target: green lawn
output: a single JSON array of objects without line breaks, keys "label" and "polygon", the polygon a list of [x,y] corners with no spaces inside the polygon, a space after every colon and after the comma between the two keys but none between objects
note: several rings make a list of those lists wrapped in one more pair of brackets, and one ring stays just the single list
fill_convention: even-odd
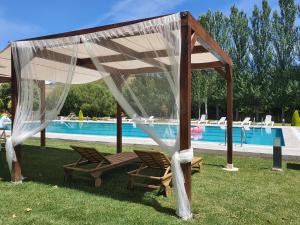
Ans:
[{"label": "green lawn", "polygon": [[[77,181],[70,184],[64,184],[62,165],[73,161],[78,158],[77,154],[69,149],[70,142],[54,140],[48,140],[46,150],[40,150],[37,140],[30,140],[23,148],[23,173],[28,179],[21,185],[10,184],[7,169],[2,159],[0,167],[0,224],[6,225],[15,224],[21,225],[30,224],[56,224],[63,225],[70,224],[74,225],[95,224],[181,224],[264,224],[300,224],[300,170],[286,169],[286,162],[284,162],[284,173],[271,172],[272,161],[268,159],[245,157],[235,157],[235,165],[241,169],[236,173],[225,172],[221,169],[225,162],[225,156],[204,154],[205,163],[202,172],[193,174],[193,208],[194,220],[187,222],[181,221],[175,215],[175,205],[173,196],[167,198],[157,195],[157,192],[138,188],[131,192],[126,189],[127,179],[125,172],[132,169],[136,166],[123,167],[103,175],[103,182],[101,187],[96,189],[87,181]],[[115,149],[114,145],[94,144],[85,145],[95,145],[104,152],[113,153]],[[135,146],[125,146],[124,151],[131,151]],[[26,208],[33,209],[27,212]]]}]

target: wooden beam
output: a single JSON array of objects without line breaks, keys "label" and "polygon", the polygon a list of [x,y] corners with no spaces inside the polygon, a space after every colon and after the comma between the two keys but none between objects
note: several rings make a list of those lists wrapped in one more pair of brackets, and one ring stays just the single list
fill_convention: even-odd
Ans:
[{"label": "wooden beam", "polygon": [[117,126],[117,153],[121,153],[122,151],[122,109],[120,105],[116,102],[116,110]]},{"label": "wooden beam", "polygon": [[203,53],[207,53],[209,51],[202,46],[200,45],[196,45],[198,46],[194,46],[192,53],[193,54]]},{"label": "wooden beam", "polygon": [[190,24],[193,31],[198,35],[198,39],[199,39],[204,42],[204,44],[207,46],[204,46],[209,48],[208,50],[216,55],[218,55],[225,64],[233,65],[233,63],[231,57],[226,53],[225,53],[219,45],[209,34],[201,25],[199,22],[188,13]]},{"label": "wooden beam", "polygon": [[[191,81],[192,77],[191,68],[191,28],[188,22],[188,16],[182,17],[181,26],[181,40],[183,44],[181,46],[181,56],[180,79],[180,150],[185,150],[191,147],[190,119],[191,121]],[[185,182],[185,187],[188,197],[191,203],[192,196],[191,187],[191,163],[186,163],[181,165],[183,171]]]},{"label": "wooden beam", "polygon": [[151,65],[155,67],[161,68],[163,69],[170,70],[170,66],[153,58],[145,58],[141,59],[139,58],[140,54],[134,50],[123,45],[114,41],[111,39],[102,39],[98,41],[97,44],[109,49],[117,52],[132,58],[134,60],[139,60]]},{"label": "wooden beam", "polygon": [[[45,104],[46,99],[45,98],[45,81],[39,81],[40,92],[41,108],[41,123],[43,124],[45,121],[46,105]],[[45,148],[46,146],[46,132],[44,128],[40,133],[40,144],[41,148]]]},{"label": "wooden beam", "polygon": [[[152,58],[167,57],[169,56],[167,51],[165,50],[158,50],[156,51],[137,52],[136,54],[136,58],[143,60],[145,59]],[[129,61],[133,60],[133,58],[129,56],[121,54],[116,54],[118,55],[113,55],[101,56],[97,57],[97,60],[102,63],[113,62],[125,61]],[[202,46],[194,46],[193,50],[193,54],[202,53],[204,53],[209,52]],[[81,62],[78,64],[82,65],[91,63],[91,59],[89,58],[80,58],[82,59],[77,59]]]},{"label": "wooden beam", "polygon": [[207,69],[220,68],[224,67],[224,64],[222,62],[218,61],[213,61],[215,62],[201,63],[195,63],[191,64],[193,70],[194,69]]},{"label": "wooden beam", "polygon": [[6,75],[4,75],[0,74],[0,83],[4,83],[11,82],[11,77],[9,77]]},{"label": "wooden beam", "polygon": [[227,80],[227,164],[232,164],[233,162],[233,141],[232,137],[233,121],[233,81],[232,76],[233,78],[232,66],[227,64],[225,67]]},{"label": "wooden beam", "polygon": [[224,78],[226,79],[226,73],[223,68],[214,68],[219,74],[220,75]]},{"label": "wooden beam", "polygon": [[[161,68],[155,67],[146,67],[134,69],[117,69],[110,66],[104,65],[101,64],[105,71],[109,73],[117,75],[117,74],[124,75],[140,74],[145,73],[154,73],[163,72],[165,71]],[[40,58],[58,62],[63,63],[67,63],[71,62],[71,56],[56,52],[45,49],[43,49],[45,50],[37,51],[35,56]],[[97,69],[94,64],[90,58],[81,59],[79,58],[76,63],[77,66],[82,67],[88,69],[97,70]]]},{"label": "wooden beam", "polygon": [[[12,52],[11,53],[11,58],[12,56],[11,63],[11,99],[12,105],[11,109],[12,119],[12,135],[13,133],[13,127],[17,105],[18,99],[18,83],[15,67],[14,60]],[[22,163],[21,152],[21,147],[22,146],[18,145],[14,147],[14,149],[16,156],[17,161],[16,162],[12,162],[12,166],[11,177],[12,182],[21,182],[22,180],[22,176],[21,167]]]},{"label": "wooden beam", "polygon": [[41,36],[27,39],[17,40],[20,41],[37,40],[50,39],[66,37],[80,35],[97,32],[107,30],[121,27],[146,21],[170,15],[171,14],[167,14],[163,15],[152,17],[141,19],[129,21],[118,23],[102,26],[77,30],[61,33],[49,35]]}]

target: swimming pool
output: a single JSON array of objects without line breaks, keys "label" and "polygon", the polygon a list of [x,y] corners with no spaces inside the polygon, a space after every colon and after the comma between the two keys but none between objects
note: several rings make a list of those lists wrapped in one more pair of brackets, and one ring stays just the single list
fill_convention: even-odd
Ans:
[{"label": "swimming pool", "polygon": [[[55,133],[74,134],[89,135],[108,136],[116,136],[116,124],[112,122],[70,122],[52,121],[45,131]],[[258,128],[254,127],[243,129],[240,127],[233,127],[233,142],[237,144],[241,144],[241,136],[243,136],[243,144],[267,145],[272,146],[275,138],[280,138],[282,146],[284,146],[284,140],[281,128],[263,128],[265,127]],[[226,131],[224,127],[216,126],[205,126],[203,130],[202,134],[192,134],[192,141],[200,141],[224,143],[225,141],[225,135]],[[145,138],[149,136],[140,129],[136,127],[131,123],[122,123],[122,134],[124,137],[128,137]],[[167,125],[161,124],[154,124],[153,129],[158,133],[161,138],[167,138],[164,136]]]}]

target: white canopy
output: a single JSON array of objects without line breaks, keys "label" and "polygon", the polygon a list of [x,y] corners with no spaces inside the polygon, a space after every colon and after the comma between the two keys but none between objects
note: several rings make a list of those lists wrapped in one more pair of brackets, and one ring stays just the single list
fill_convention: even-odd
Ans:
[{"label": "white canopy", "polygon": [[[159,63],[168,65],[172,64],[168,59],[167,49],[160,43],[164,43],[164,38],[161,34],[157,33],[155,34],[148,34],[144,35],[130,36],[123,38],[117,38],[110,40],[116,43],[122,48],[126,48],[130,55],[128,55],[121,48],[121,52],[116,49],[111,49],[106,46],[101,46],[97,44],[93,44],[93,47],[97,53],[97,57],[103,58],[100,60],[101,64],[109,69],[122,69],[124,74],[129,73],[136,74],[154,70],[155,65],[152,63],[148,63],[153,59]],[[81,60],[89,60],[89,56],[83,44],[78,44],[77,64],[72,82],[72,84],[77,84],[88,83],[99,79],[99,72],[93,68],[90,68],[86,65],[80,65]],[[39,58],[43,55],[39,57],[35,57],[32,63],[36,65],[36,69],[35,71],[37,80],[49,80],[54,79],[47,73],[51,73],[55,70],[64,70],[67,68],[57,59],[51,59]],[[197,64],[203,64],[215,62],[220,62],[218,58],[220,56],[215,56],[213,52],[208,52],[201,44],[199,40],[197,40],[191,58],[192,67]],[[0,77],[5,78],[11,78],[11,46],[9,45],[0,52]],[[61,47],[51,48],[52,53],[67,55],[71,57],[72,52],[71,50]],[[55,81],[60,82],[64,81],[64,78],[57,76]],[[108,45],[110,47],[116,45]],[[145,45],[145,42],[150,43]]]}]

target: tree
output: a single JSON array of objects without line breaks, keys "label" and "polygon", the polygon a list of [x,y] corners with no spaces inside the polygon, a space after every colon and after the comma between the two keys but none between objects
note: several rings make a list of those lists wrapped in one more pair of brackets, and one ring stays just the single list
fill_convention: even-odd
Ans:
[{"label": "tree", "polygon": [[294,0],[279,0],[280,12],[280,16],[276,10],[273,14],[272,25],[273,33],[272,31],[274,51],[275,60],[275,66],[283,72],[288,68],[291,68],[295,61],[295,48],[297,40],[297,29],[295,23],[296,19],[297,9]]},{"label": "tree", "polygon": [[269,5],[267,0],[263,0],[262,4],[262,8],[261,12],[256,4],[252,13],[251,21],[252,29],[251,35],[252,43],[250,49],[253,59],[253,70],[256,75],[256,77],[260,82],[264,79],[266,75],[270,73],[270,67],[272,60],[272,44],[271,46],[272,38],[271,22],[270,19],[271,9]]},{"label": "tree", "polygon": [[250,72],[249,62],[249,58],[250,38],[251,31],[248,25],[248,20],[247,16],[243,11],[239,11],[236,6],[231,6],[231,13],[229,18],[230,26],[230,33],[232,45],[230,51],[229,51],[234,63],[234,77],[233,75],[234,83],[233,81],[234,87],[234,104],[236,112],[236,119],[239,119],[239,111],[244,105],[245,100],[244,97],[248,97],[248,95],[240,95],[240,93],[245,93],[246,90],[242,89],[246,87],[248,90],[250,82],[245,85],[245,81],[249,81],[248,77]]},{"label": "tree", "polygon": [[140,76],[142,75],[133,76],[127,80],[122,89],[125,98],[130,104],[132,108],[133,108],[137,115],[142,116],[148,116],[152,115],[158,117],[165,117],[169,118],[173,116],[174,110],[175,101],[170,84],[168,80],[164,74],[149,74],[146,76]]},{"label": "tree", "polygon": [[2,101],[2,105],[0,109],[1,111],[5,111],[9,110],[8,103],[10,102],[11,96],[11,85],[8,83],[2,83],[4,84],[0,84],[0,100]]},{"label": "tree", "polygon": [[276,11],[273,13],[272,24],[272,32],[274,51],[274,61],[276,70],[273,77],[273,86],[276,90],[275,98],[276,106],[281,108],[281,119],[283,119],[287,106],[286,98],[290,76],[289,70],[291,69],[295,62],[295,55],[297,40],[297,29],[295,25],[297,10],[294,0],[279,0],[280,14]]},{"label": "tree", "polygon": [[260,110],[265,110],[269,103],[270,102],[267,96],[270,96],[270,76],[272,68],[271,66],[272,60],[272,43],[271,22],[270,18],[271,10],[267,0],[262,0],[262,10],[260,10],[256,4],[255,6],[250,19],[251,23],[251,41],[250,51],[252,58],[251,63],[252,67],[251,76],[249,77],[248,86],[249,91],[248,96],[249,97],[248,102],[249,106],[256,108],[256,118],[258,121],[258,114]]},{"label": "tree", "polygon": [[205,105],[205,114],[208,119],[208,98],[211,98],[212,91],[216,81],[215,76],[214,76],[206,71],[193,71],[192,78],[192,103],[193,105],[198,107],[198,117],[200,120],[201,114],[201,106],[203,102]]},{"label": "tree", "polygon": [[86,115],[92,117],[97,116],[110,116],[114,115],[115,109],[115,101],[112,95],[106,86],[102,81],[99,81],[91,83],[82,85],[76,85],[72,86],[66,100],[62,110],[61,111],[61,115],[67,115],[71,112],[77,112],[81,109]]},{"label": "tree", "polygon": [[[199,17],[199,21],[201,24],[208,32],[218,43],[224,50],[228,52],[231,48],[230,29],[229,19],[221,12],[219,11],[213,13],[209,10],[207,13]],[[215,105],[216,113],[216,118],[219,118],[220,108],[221,105],[225,105],[226,95],[226,84],[224,79],[219,76],[215,71],[202,72],[205,76],[198,79],[202,79],[201,86],[193,86],[193,89],[201,90],[205,84],[206,91],[203,95],[203,99],[207,101],[211,102],[211,104]]]}]

